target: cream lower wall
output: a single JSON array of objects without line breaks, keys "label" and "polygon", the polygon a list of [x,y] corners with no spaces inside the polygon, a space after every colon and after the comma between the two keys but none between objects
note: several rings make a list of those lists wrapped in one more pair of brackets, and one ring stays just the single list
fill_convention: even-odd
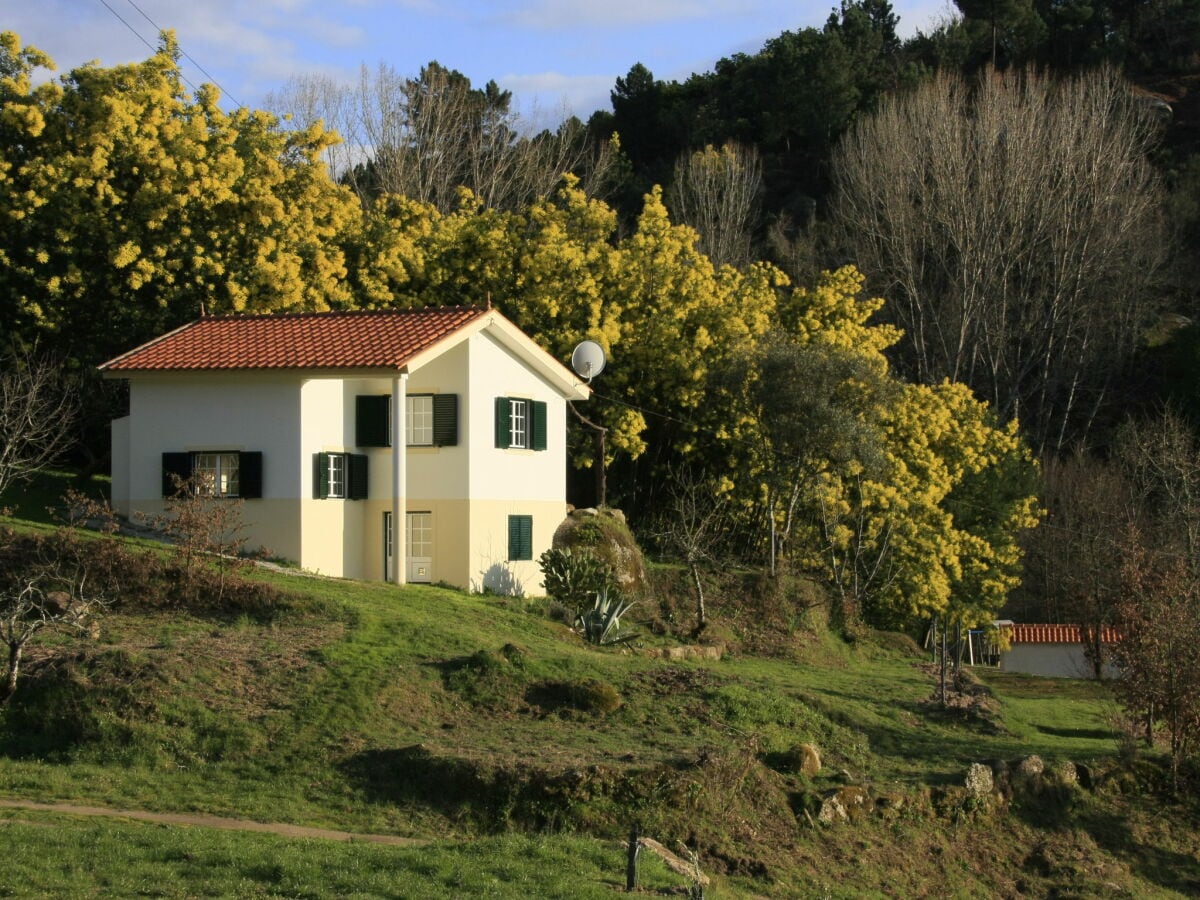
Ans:
[{"label": "cream lower wall", "polygon": [[111,427],[111,505],[115,511],[128,517],[130,513],[130,485],[129,470],[130,448],[130,417],[126,416],[112,420]]},{"label": "cream lower wall", "polygon": [[[545,591],[537,558],[550,548],[554,532],[567,515],[565,501],[487,501],[477,500],[472,503],[469,545],[472,549],[470,589],[476,591],[487,589],[500,593],[521,596],[540,595]],[[532,559],[527,561],[508,561],[508,519],[509,515],[531,515],[533,527]]]},{"label": "cream lower wall", "polygon": [[[244,526],[245,547],[246,551],[266,551],[272,556],[292,561],[303,565],[299,531],[300,513],[300,501],[276,499],[254,499],[243,501],[241,520]],[[165,503],[161,500],[136,500],[130,502],[126,515],[135,520],[141,516],[150,517],[161,515],[165,512]]]},{"label": "cream lower wall", "polygon": [[[429,512],[432,516],[432,561],[431,582],[443,581],[465,589],[470,588],[470,578],[468,544],[470,504],[465,500],[411,500],[407,506],[407,512]],[[365,537],[359,548],[359,574],[352,576],[369,580],[382,580],[384,575],[383,537],[384,513],[391,512],[391,501],[373,500],[364,502]]]}]

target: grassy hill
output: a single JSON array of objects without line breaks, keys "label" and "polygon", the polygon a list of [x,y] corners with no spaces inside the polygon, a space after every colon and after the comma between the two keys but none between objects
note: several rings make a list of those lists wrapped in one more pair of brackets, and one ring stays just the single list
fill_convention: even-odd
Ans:
[{"label": "grassy hill", "polygon": [[[279,599],[256,608],[196,611],[128,601],[106,616],[99,640],[33,661],[19,695],[0,715],[0,797],[174,812],[197,812],[418,839],[412,847],[352,844],[0,809],[0,882],[13,894],[77,893],[272,896],[608,896],[625,881],[621,840],[632,826],[674,848],[687,841],[716,882],[708,896],[1185,896],[1200,889],[1195,809],[1163,800],[1153,760],[1121,765],[1112,724],[1117,708],[1102,686],[984,673],[970,708],[946,712],[929,702],[934,684],[926,660],[899,636],[879,635],[849,645],[796,614],[779,616],[789,599],[729,594],[714,612],[736,646],[721,660],[673,661],[634,650],[595,650],[545,614],[544,604],[420,586],[396,587],[255,571],[250,577],[280,590]],[[1030,756],[1042,756],[1048,772],[981,801],[962,786],[970,763]],[[642,889],[670,893],[688,882],[643,853]],[[819,824],[824,798],[837,790],[852,805],[850,822]],[[818,746],[824,765],[814,777],[799,773],[794,748],[804,741]],[[1090,788],[1067,784],[1050,774],[1066,760],[1081,765]]]}]

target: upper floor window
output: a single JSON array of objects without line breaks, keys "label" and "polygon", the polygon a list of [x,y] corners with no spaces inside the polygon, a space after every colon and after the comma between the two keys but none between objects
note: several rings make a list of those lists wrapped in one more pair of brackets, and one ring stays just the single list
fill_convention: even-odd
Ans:
[{"label": "upper floor window", "polygon": [[539,450],[545,450],[547,446],[547,406],[545,402],[522,398],[498,397],[495,402],[495,446],[499,448],[513,448]]},{"label": "upper floor window", "polygon": [[[458,396],[454,394],[412,394],[406,396],[405,423],[405,443],[409,446],[455,446],[458,442]],[[355,445],[361,447],[391,447],[391,411],[392,399],[390,395],[358,395],[355,406]]]}]

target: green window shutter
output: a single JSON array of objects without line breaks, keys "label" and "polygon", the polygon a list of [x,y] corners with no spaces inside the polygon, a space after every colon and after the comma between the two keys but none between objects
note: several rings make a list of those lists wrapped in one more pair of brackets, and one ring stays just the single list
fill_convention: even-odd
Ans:
[{"label": "green window shutter", "polygon": [[458,396],[454,394],[439,394],[433,396],[433,442],[435,446],[456,446],[458,442]]},{"label": "green window shutter", "polygon": [[167,498],[177,496],[179,492],[177,487],[176,478],[180,481],[187,481],[192,476],[192,454],[185,452],[163,452],[162,457],[162,497]]},{"label": "green window shutter", "polygon": [[532,560],[532,515],[509,515],[508,520],[508,537],[509,549],[508,558],[511,561]]},{"label": "green window shutter", "polygon": [[385,447],[390,446],[389,412],[391,397],[387,395],[358,395],[355,399],[355,411],[356,445],[362,447]]},{"label": "green window shutter", "polygon": [[366,499],[368,494],[368,456],[360,454],[346,454],[347,499],[354,500]]},{"label": "green window shutter", "polygon": [[239,497],[247,499],[257,499],[262,497],[262,484],[263,456],[262,452],[239,452]]},{"label": "green window shutter", "polygon": [[313,493],[314,499],[327,499],[329,494],[329,474],[328,453],[321,452],[314,454],[313,461],[314,466],[313,475]]},{"label": "green window shutter", "polygon": [[528,405],[529,412],[530,446],[532,450],[547,450],[547,403],[539,401],[530,401]]},{"label": "green window shutter", "polygon": [[495,446],[502,449],[510,447],[510,406],[508,397],[497,397],[495,403]]}]

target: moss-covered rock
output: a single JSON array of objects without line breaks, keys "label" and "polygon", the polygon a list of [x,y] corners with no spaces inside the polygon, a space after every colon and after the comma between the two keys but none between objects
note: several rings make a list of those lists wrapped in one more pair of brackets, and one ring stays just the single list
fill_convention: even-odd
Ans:
[{"label": "moss-covered rock", "polygon": [[610,567],[623,593],[629,596],[640,596],[646,587],[646,569],[643,555],[620,510],[605,508],[573,509],[556,531],[553,540],[553,547],[559,549],[586,550]]}]

